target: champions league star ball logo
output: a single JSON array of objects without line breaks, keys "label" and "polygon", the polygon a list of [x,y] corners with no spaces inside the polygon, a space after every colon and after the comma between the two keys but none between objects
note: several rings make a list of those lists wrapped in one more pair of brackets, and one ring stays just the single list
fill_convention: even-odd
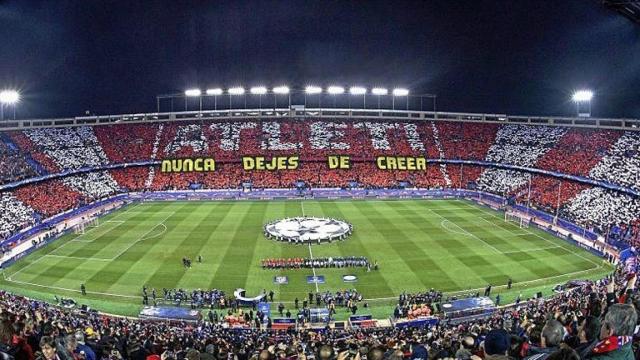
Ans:
[{"label": "champions league star ball logo", "polygon": [[287,218],[271,222],[265,225],[264,229],[265,235],[269,238],[292,243],[313,243],[328,242],[336,240],[343,240],[352,233],[353,228],[351,224],[343,221],[331,218],[305,217],[297,217],[293,218]]}]

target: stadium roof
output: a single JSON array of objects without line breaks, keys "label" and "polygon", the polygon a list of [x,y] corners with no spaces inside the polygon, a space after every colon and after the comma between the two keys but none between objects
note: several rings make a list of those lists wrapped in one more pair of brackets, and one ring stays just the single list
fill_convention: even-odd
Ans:
[{"label": "stadium roof", "polygon": [[637,24],[640,24],[640,0],[603,0],[603,5],[610,9],[615,11],[624,16],[628,18]]}]

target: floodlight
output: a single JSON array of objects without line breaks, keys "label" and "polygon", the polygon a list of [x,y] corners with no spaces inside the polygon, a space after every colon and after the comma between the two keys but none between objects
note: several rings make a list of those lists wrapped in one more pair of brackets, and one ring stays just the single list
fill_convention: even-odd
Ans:
[{"label": "floodlight", "polygon": [[372,90],[372,94],[380,96],[381,95],[387,95],[388,93],[388,89],[384,88],[373,88]]},{"label": "floodlight", "polygon": [[258,86],[260,87],[254,87],[250,88],[251,95],[252,94],[259,95],[263,95],[267,93],[267,88],[263,86]]},{"label": "floodlight", "polygon": [[5,90],[0,92],[0,103],[5,104],[14,104],[18,102],[20,98],[20,94],[17,91],[13,90]]},{"label": "floodlight", "polygon": [[232,87],[234,88],[230,88],[227,90],[230,95],[241,95],[245,93],[245,89],[242,87]]},{"label": "floodlight", "polygon": [[277,86],[279,87],[274,87],[272,91],[276,94],[288,94],[290,90],[287,86]]},{"label": "floodlight", "polygon": [[590,102],[593,96],[593,92],[589,90],[578,90],[580,91],[576,91],[573,95],[572,98],[574,102]]},{"label": "floodlight", "polygon": [[364,95],[367,93],[367,89],[363,87],[359,87],[355,86],[349,89],[350,94],[355,95]]},{"label": "floodlight", "polygon": [[322,92],[322,88],[321,87],[313,86],[308,86],[305,88],[305,92],[308,94],[318,94]]},{"label": "floodlight", "polygon": [[327,92],[330,94],[335,95],[344,93],[345,89],[343,87],[337,86],[330,86],[329,88],[328,86]]},{"label": "floodlight", "polygon": [[201,90],[199,89],[189,89],[184,92],[185,96],[190,97],[196,97],[201,96]]},{"label": "floodlight", "polygon": [[392,93],[394,97],[395,96],[408,96],[409,92],[409,90],[408,89],[400,88],[395,88]]},{"label": "floodlight", "polygon": [[223,90],[220,88],[214,88],[212,89],[208,89],[206,90],[206,94],[209,95],[218,96],[223,94]]}]

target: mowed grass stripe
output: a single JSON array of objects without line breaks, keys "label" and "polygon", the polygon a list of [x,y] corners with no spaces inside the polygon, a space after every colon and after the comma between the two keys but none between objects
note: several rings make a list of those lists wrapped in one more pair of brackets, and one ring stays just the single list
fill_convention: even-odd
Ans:
[{"label": "mowed grass stripe", "polygon": [[[246,283],[256,243],[262,236],[261,228],[266,214],[267,202],[253,202],[242,217],[237,220],[241,225],[233,235],[230,246],[227,248],[221,264],[214,275],[211,284],[213,288],[218,288],[231,289]],[[250,291],[257,289],[246,289]]]},{"label": "mowed grass stripe", "polygon": [[[123,277],[137,277],[145,273],[145,270],[137,274],[134,264],[138,262],[146,256],[149,244],[159,239],[157,238],[142,241],[132,246],[115,261],[107,263],[91,276],[87,283],[91,285],[91,291],[109,292],[110,288],[115,284]],[[144,217],[146,221],[142,222],[147,232],[152,231],[161,221],[168,225],[171,220],[170,218],[174,215],[182,208],[186,206],[184,203],[164,203],[163,206],[152,206],[144,210],[147,215],[136,215],[136,217]],[[136,288],[127,288],[125,293],[130,295],[139,293]],[[138,238],[129,238],[132,244]],[[128,237],[128,234],[122,232],[121,236]],[[138,289],[142,286],[138,281]],[[151,217],[147,214],[152,213]]]},{"label": "mowed grass stripe", "polygon": [[[507,247],[501,246],[500,249],[507,253],[502,255],[511,260],[514,266],[519,266],[528,270],[535,275],[531,278],[521,279],[513,278],[517,281],[525,281],[532,280],[536,278],[547,278],[565,273],[573,267],[566,264],[551,251],[530,251],[533,249],[554,246],[544,241],[538,241],[533,243],[526,241],[521,241],[518,236],[505,236],[501,227],[499,231],[493,231],[497,226],[478,224],[474,232],[478,234],[484,239],[492,238],[500,238],[505,243],[511,243],[514,245]],[[474,219],[478,219],[478,212],[482,217],[482,210],[478,208],[468,207],[459,210],[460,214],[475,214]],[[523,231],[523,229],[513,227],[517,231]],[[550,262],[549,259],[555,259]],[[498,218],[493,218],[499,221]]]},{"label": "mowed grass stripe", "polygon": [[[430,286],[434,279],[442,280],[443,284],[450,284],[449,287],[455,287],[456,282],[445,269],[444,269],[436,262],[415,242],[411,236],[399,228],[384,215],[381,211],[388,213],[389,207],[387,203],[377,203],[376,206],[363,201],[357,203],[358,209],[374,223],[378,226],[378,231],[383,234],[385,238],[390,240],[390,244],[393,249],[398,255],[400,259],[404,261],[414,274],[422,273],[424,276],[418,276],[418,281],[426,287]],[[384,209],[379,212],[378,208]]]},{"label": "mowed grass stripe", "polygon": [[224,271],[220,268],[223,266],[225,256],[227,251],[233,244],[233,237],[244,224],[240,221],[247,213],[249,209],[250,203],[240,202],[231,202],[228,211],[230,215],[224,218],[216,231],[212,235],[212,242],[206,253],[207,257],[205,260],[207,268],[211,268],[207,278],[208,283],[207,288],[222,288],[214,282],[215,274],[220,271]]},{"label": "mowed grass stripe", "polygon": [[130,270],[117,279],[109,288],[108,292],[119,293],[138,287],[138,295],[143,285],[159,288],[164,287],[173,288],[184,270],[181,261],[184,252],[180,247],[181,241],[195,240],[190,237],[191,231],[198,226],[200,220],[206,217],[206,209],[212,205],[204,202],[191,205],[185,205],[176,209],[171,209],[164,221],[167,231],[160,237],[151,239],[138,249],[134,247],[130,250],[139,251],[145,251],[144,256],[139,257],[132,254],[131,259],[134,260],[130,266]]},{"label": "mowed grass stripe", "polygon": [[[386,296],[393,293],[393,291],[386,279],[382,275],[382,271],[372,271],[366,274],[366,282],[360,282],[352,285],[370,297],[379,297]],[[353,236],[337,244],[341,256],[365,256],[372,264],[376,261],[380,262],[382,260],[376,256],[380,254],[373,255],[365,245],[361,236]],[[349,221],[343,210],[349,211],[344,202],[320,202],[320,207],[324,215],[342,220]],[[351,271],[355,273],[365,272],[365,269],[358,269],[361,271]],[[360,279],[365,279],[361,275]]]},{"label": "mowed grass stripe", "polygon": [[429,253],[434,255],[434,260],[443,263],[442,267],[446,269],[450,272],[463,272],[469,275],[464,279],[460,279],[458,285],[462,286],[486,281],[471,267],[459,257],[463,254],[468,254],[478,256],[488,251],[485,248],[472,242],[458,240],[458,236],[450,234],[444,237],[439,240],[431,239],[431,233],[444,230],[440,224],[440,219],[432,216],[426,216],[430,213],[424,209],[424,203],[394,202],[389,204],[390,207],[400,214],[413,214],[409,216],[404,216],[409,225],[416,231],[430,240],[425,242],[424,246],[429,248]]},{"label": "mowed grass stripe", "polygon": [[[147,227],[142,225],[147,225],[148,221],[144,220],[142,221],[129,221],[104,233],[97,237],[91,242],[75,242],[71,245],[79,244],[79,246],[74,246],[75,250],[66,255],[72,257],[78,257],[104,259],[111,259],[121,252],[123,248],[129,245],[132,238],[136,239],[143,236],[148,231]],[[128,236],[121,236],[124,232]],[[61,253],[56,253],[56,255],[64,255]]]},{"label": "mowed grass stripe", "polygon": [[[508,222],[504,222],[503,217],[499,216],[497,212],[474,204],[466,200],[457,200],[458,203],[463,204],[467,207],[468,211],[476,210],[484,214],[484,218],[491,221],[495,226],[499,226],[503,229],[511,228],[515,234],[529,233],[527,236],[515,235],[510,238],[515,242],[520,242],[521,238],[526,238],[526,245],[521,250],[525,253],[530,253],[534,258],[543,263],[554,268],[557,274],[564,274],[570,272],[582,271],[599,265],[600,259],[582,249],[572,245],[563,240],[553,236],[535,227],[531,227],[522,229],[514,223]],[[517,261],[531,259],[527,256],[519,256],[519,252],[511,256]],[[559,246],[559,248],[548,249],[533,251],[527,251],[536,248],[544,248],[553,246]]]},{"label": "mowed grass stripe", "polygon": [[[75,288],[79,287],[78,278],[81,281],[88,279],[90,275],[99,271],[101,267],[110,264],[106,262],[95,261],[88,258],[86,260],[78,259],[72,259],[53,257],[48,257],[22,272],[18,280],[40,284],[45,284],[51,286],[68,287]],[[143,223],[138,223],[137,226],[147,226]],[[84,246],[91,246],[91,243],[83,243]],[[131,223],[135,226],[136,222]],[[63,244],[61,247],[67,245]]]},{"label": "mowed grass stripe", "polygon": [[[354,226],[353,236],[346,241],[356,240],[361,242],[362,246],[368,248],[372,257],[379,262],[381,274],[393,292],[389,294],[378,295],[378,297],[386,297],[398,294],[397,290],[401,287],[403,283],[416,289],[423,289],[424,286],[405,261],[401,258],[393,247],[392,243],[399,240],[395,237],[390,237],[380,231],[375,218],[370,218],[370,215],[362,212],[360,208],[362,206],[360,201],[356,201],[348,202],[340,202],[343,213],[348,218],[344,220],[352,222]],[[403,274],[401,283],[397,282],[396,272]],[[367,281],[368,275],[358,283]]]},{"label": "mowed grass stripe", "polygon": [[[443,267],[447,269],[452,273],[457,274],[463,273],[468,275],[463,278],[458,277],[460,288],[477,286],[477,284],[492,283],[492,284],[506,282],[508,276],[506,272],[495,259],[496,253],[484,244],[466,234],[461,234],[453,233],[443,240],[434,242],[434,246],[442,246],[447,253],[447,256],[439,256],[434,260],[443,263]],[[416,216],[408,218],[418,230],[427,233],[429,232],[421,226],[421,223],[428,224],[434,227],[439,227],[444,230],[442,223],[443,220],[439,217],[428,216],[429,211],[416,211]]]},{"label": "mowed grass stripe", "polygon": [[[529,279],[549,277],[561,273],[561,271],[550,264],[554,262],[541,262],[539,255],[534,252],[524,251],[518,251],[523,249],[528,251],[533,245],[526,243],[518,243],[514,241],[514,237],[508,238],[502,237],[501,232],[494,232],[492,226],[480,226],[476,225],[473,229],[473,233],[486,241],[490,239],[500,239],[500,243],[494,242],[499,249],[504,252],[495,258],[502,260],[502,264],[510,263],[514,266],[520,266],[525,268],[535,275]],[[459,213],[452,217],[460,218],[466,214],[469,218],[473,219],[477,218],[479,214],[477,209],[468,208],[459,210]],[[504,246],[510,242],[516,244]],[[542,247],[539,243],[536,247]],[[508,276],[512,276],[510,273]]]},{"label": "mowed grass stripe", "polygon": [[[210,252],[206,251],[208,248],[217,249],[218,239],[214,237],[218,228],[227,216],[231,213],[229,204],[213,203],[207,209],[207,214],[182,242],[176,250],[180,256],[185,256],[193,260],[193,267],[184,271],[182,276],[174,287],[189,289],[204,289],[208,287],[209,283],[209,278],[212,273],[211,268],[212,260],[209,256]],[[197,260],[199,255],[203,257],[203,262],[198,264]]]},{"label": "mowed grass stripe", "polygon": [[514,241],[518,241],[522,238],[526,239],[527,243],[530,247],[523,248],[523,250],[556,246],[561,247],[556,249],[546,249],[542,251],[557,258],[559,262],[549,262],[552,264],[558,264],[556,269],[562,273],[566,273],[570,268],[578,271],[598,266],[601,259],[588,252],[533,226],[523,229],[514,223],[510,222],[504,222],[502,217],[495,211],[476,205],[465,200],[458,200],[459,203],[464,204],[470,209],[475,209],[487,215],[485,219],[489,220],[495,225],[504,225],[504,228],[511,228],[515,234],[527,233],[528,235],[524,236],[518,235],[513,236]]}]

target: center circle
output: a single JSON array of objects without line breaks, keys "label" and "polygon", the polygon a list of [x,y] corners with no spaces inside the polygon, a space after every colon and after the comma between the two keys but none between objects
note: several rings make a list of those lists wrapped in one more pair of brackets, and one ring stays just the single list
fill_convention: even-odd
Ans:
[{"label": "center circle", "polygon": [[344,221],[332,218],[306,217],[294,217],[277,220],[267,223],[264,227],[264,232],[266,237],[280,241],[284,241],[292,243],[313,243],[330,242],[336,240],[343,240],[351,234],[354,226]]}]

